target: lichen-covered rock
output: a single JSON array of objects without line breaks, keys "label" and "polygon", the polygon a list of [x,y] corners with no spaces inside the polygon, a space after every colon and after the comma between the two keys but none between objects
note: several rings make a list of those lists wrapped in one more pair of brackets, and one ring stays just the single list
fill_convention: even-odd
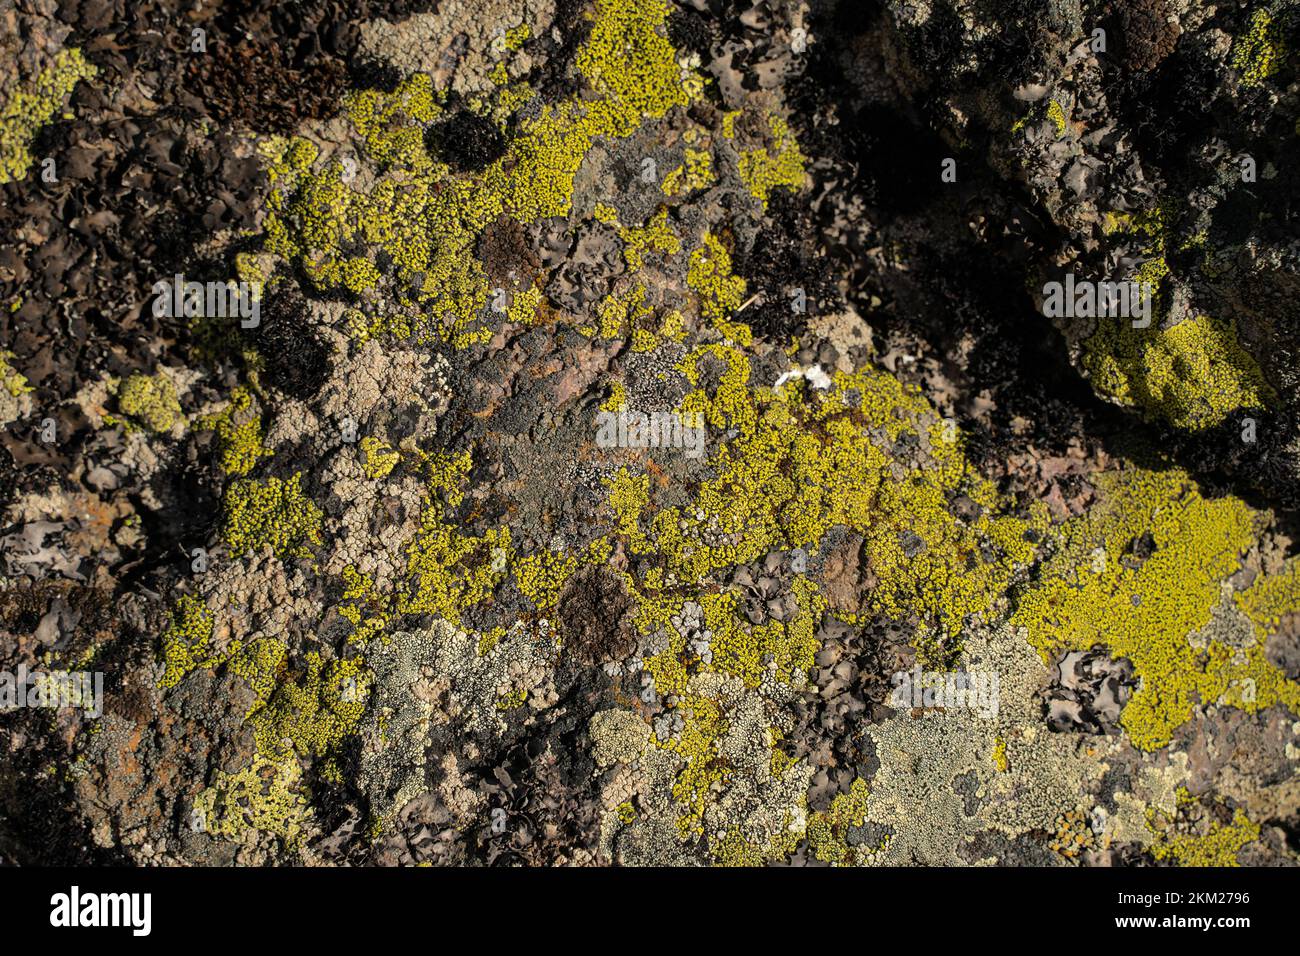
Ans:
[{"label": "lichen-covered rock", "polygon": [[[286,11],[255,2],[237,31],[220,15],[150,4],[147,22],[107,3],[79,47],[66,46],[78,4],[0,7],[19,40],[0,83],[0,219],[17,241],[0,254],[0,669],[100,675],[103,698],[0,708],[0,850],[21,862],[452,865],[1270,864],[1295,861],[1300,809],[1300,559],[1293,553],[1300,481],[1295,318],[1295,9],[1284,2],[1249,11],[1152,0],[1055,4],[1045,16],[1018,1],[883,3],[861,18],[849,3],[694,4],[657,0],[365,4]],[[151,301],[157,282],[240,290],[218,314]],[[1121,315],[1063,289],[1146,290]],[[61,173],[36,184],[36,144]]]}]

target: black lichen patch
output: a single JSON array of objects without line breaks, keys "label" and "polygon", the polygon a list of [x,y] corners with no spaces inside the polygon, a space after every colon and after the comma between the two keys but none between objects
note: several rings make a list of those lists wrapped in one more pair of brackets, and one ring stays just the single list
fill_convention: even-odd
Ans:
[{"label": "black lichen patch", "polygon": [[444,160],[455,169],[462,172],[474,172],[481,171],[504,154],[507,144],[506,138],[499,128],[488,118],[463,108],[453,114],[450,119],[431,127],[425,134],[425,143],[431,154]]},{"label": "black lichen patch", "polygon": [[478,246],[478,254],[489,280],[494,287],[504,288],[517,286],[525,278],[536,274],[540,265],[539,257],[529,241],[523,226],[516,220],[503,214],[485,229]]},{"label": "black lichen patch", "polygon": [[402,80],[401,71],[387,62],[374,57],[354,57],[348,64],[349,84],[353,89],[376,90],[387,93],[393,92]]},{"label": "black lichen patch", "polygon": [[718,39],[719,33],[718,28],[701,14],[691,10],[676,9],[670,15],[666,24],[668,37],[677,50],[688,50],[698,54],[703,58],[709,55],[712,44]]},{"label": "black lichen patch", "polygon": [[762,232],[745,255],[738,257],[740,274],[752,277],[749,290],[760,295],[742,315],[756,335],[776,345],[784,345],[790,337],[798,335],[806,328],[810,315],[835,312],[843,305],[833,264],[815,240],[815,228],[805,204],[789,194],[778,192],[769,199],[769,212],[774,228]]},{"label": "black lichen patch", "polygon": [[1179,36],[1179,29],[1176,21],[1171,21],[1166,0],[1121,0],[1114,8],[1121,28],[1119,32],[1125,66],[1130,70],[1145,72],[1154,68],[1173,52]]},{"label": "black lichen patch", "polygon": [[261,374],[263,383],[293,398],[307,400],[318,392],[330,375],[332,364],[329,347],[310,326],[307,301],[294,286],[286,286],[269,295],[264,305],[257,347],[264,363]]},{"label": "black lichen patch", "polygon": [[284,46],[273,41],[263,44],[244,42],[233,45],[219,44],[208,55],[194,57],[187,78],[189,85],[206,99],[212,115],[221,121],[242,123],[261,133],[289,133],[304,119],[324,119],[333,113],[345,88],[347,71],[337,59],[324,59],[299,68],[291,60]]},{"label": "black lichen patch", "polygon": [[587,663],[598,664],[620,660],[630,655],[635,648],[635,637],[628,618],[634,605],[619,579],[603,568],[585,569],[573,577],[560,597],[558,611],[566,647]]}]

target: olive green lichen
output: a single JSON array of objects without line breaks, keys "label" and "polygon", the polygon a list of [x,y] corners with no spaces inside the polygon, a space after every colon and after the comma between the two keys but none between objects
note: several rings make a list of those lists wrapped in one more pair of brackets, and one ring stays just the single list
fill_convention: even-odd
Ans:
[{"label": "olive green lichen", "polygon": [[167,433],[180,421],[185,418],[178,399],[175,385],[163,372],[152,376],[134,373],[119,385],[117,391],[117,403],[122,413],[129,417],[128,428],[133,427],[131,422],[138,422],[151,431],[157,433]]}]

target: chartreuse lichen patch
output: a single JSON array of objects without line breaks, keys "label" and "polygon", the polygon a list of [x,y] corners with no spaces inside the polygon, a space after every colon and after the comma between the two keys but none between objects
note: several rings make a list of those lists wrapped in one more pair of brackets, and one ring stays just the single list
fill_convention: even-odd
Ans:
[{"label": "chartreuse lichen patch", "polygon": [[[610,500],[620,533],[633,553],[659,552],[678,581],[697,581],[775,550],[814,547],[833,526],[847,527],[865,535],[876,585],[870,599],[879,612],[893,616],[912,615],[945,636],[956,637],[968,616],[988,613],[1013,577],[1032,560],[1034,530],[1045,528],[1046,514],[1038,509],[1017,517],[989,483],[970,472],[958,445],[922,396],[879,369],[836,375],[833,388],[804,398],[792,382],[778,391],[749,385],[750,364],[741,350],[718,345],[698,347],[683,362],[683,373],[697,384],[702,363],[722,361],[725,369],[715,389],[698,387],[683,399],[682,411],[697,415],[718,431],[734,429],[737,434],[710,460],[716,476],[702,484],[692,506],[650,509],[646,479],[623,471],[610,480]],[[929,445],[932,460],[899,476],[890,451],[903,438]],[[958,521],[949,502],[962,493],[983,505],[974,522]]]},{"label": "chartreuse lichen patch", "polygon": [[0,428],[21,416],[31,400],[25,397],[34,390],[26,377],[10,364],[14,356],[11,352],[0,350]]},{"label": "chartreuse lichen patch", "polygon": [[292,758],[275,761],[258,755],[248,766],[234,774],[219,770],[216,781],[195,798],[189,822],[190,829],[237,841],[250,829],[276,835],[290,848],[298,847],[311,818],[310,795],[297,760]]},{"label": "chartreuse lichen patch", "polygon": [[1240,75],[1243,85],[1256,86],[1273,77],[1281,68],[1288,53],[1283,36],[1282,26],[1267,9],[1259,9],[1254,12],[1245,33],[1235,38],[1231,52],[1231,65]]},{"label": "chartreuse lichen patch", "polygon": [[14,356],[12,352],[0,351],[0,388],[4,389],[11,398],[16,398],[33,390],[26,377],[16,370],[10,363]]},{"label": "chartreuse lichen patch", "polygon": [[669,171],[665,176],[660,188],[667,197],[674,197],[688,195],[711,185],[716,178],[713,168],[712,155],[707,149],[687,147],[682,164]]},{"label": "chartreuse lichen patch", "polygon": [[1257,635],[1262,639],[1279,629],[1287,616],[1300,613],[1300,558],[1290,558],[1278,573],[1258,577],[1250,587],[1236,596],[1237,605],[1253,622]]},{"label": "chartreuse lichen patch", "polygon": [[264,446],[261,414],[251,390],[244,386],[238,386],[232,391],[229,402],[220,411],[199,419],[199,428],[214,430],[220,467],[228,475],[237,477],[246,475],[264,458],[272,453]]},{"label": "chartreuse lichen patch", "polygon": [[687,281],[688,286],[698,297],[700,317],[726,337],[747,346],[752,340],[752,331],[742,322],[733,320],[732,315],[742,306],[746,285],[745,280],[733,273],[731,256],[719,238],[711,233],[705,233],[702,245],[691,253]]},{"label": "chartreuse lichen patch", "polygon": [[1141,683],[1122,713],[1121,723],[1133,743],[1146,751],[1165,746],[1198,705],[1224,704],[1252,712],[1281,703],[1293,711],[1300,709],[1300,688],[1265,658],[1262,645],[1232,646],[1216,640],[1194,639],[1224,599],[1223,583],[1241,567],[1242,559],[1255,542],[1257,517],[1240,499],[1205,499],[1186,473],[1173,470],[1163,472],[1135,471],[1099,476],[1102,499],[1088,514],[1072,520],[1062,529],[1058,550],[1043,566],[1038,581],[1021,595],[1013,618],[1045,659],[1066,650],[1105,646],[1114,657],[1131,660]]},{"label": "chartreuse lichen patch", "polygon": [[[305,669],[298,679],[281,680],[249,716],[249,723],[253,726],[260,752],[279,755],[289,751],[304,755],[329,756],[356,725],[362,714],[369,691],[369,673],[358,658],[325,660],[319,653],[311,652],[306,656]],[[282,656],[282,645],[274,651]]]},{"label": "chartreuse lichen patch", "polygon": [[574,175],[597,139],[629,137],[643,122],[689,104],[701,91],[703,83],[677,64],[675,51],[663,32],[669,5],[661,1],[600,0],[595,4],[591,33],[577,54],[577,67],[593,93],[546,106],[536,116],[523,120],[503,156],[474,174],[456,174],[425,147],[424,128],[441,114],[446,95],[434,90],[427,74],[408,77],[391,93],[364,91],[350,97],[346,109],[369,158],[386,171],[367,193],[352,187],[340,161],[317,169],[318,149],[306,140],[272,140],[265,145],[273,187],[268,203],[264,250],[301,268],[321,290],[344,290],[363,297],[378,296],[386,289],[404,305],[439,319],[418,318],[412,331],[462,347],[491,338],[491,289],[474,247],[484,228],[504,213],[524,224],[570,212]]},{"label": "chartreuse lichen patch", "polygon": [[1163,814],[1154,809],[1148,812],[1148,825],[1155,837],[1150,847],[1151,855],[1158,861],[1193,867],[1239,867],[1238,854],[1242,848],[1258,839],[1261,831],[1259,824],[1253,821],[1239,808],[1230,812],[1223,808],[1222,819],[1218,819],[1184,787],[1177,792],[1176,812],[1172,815]]},{"label": "chartreuse lichen patch", "polygon": [[125,424],[128,429],[142,426],[152,432],[165,434],[184,418],[175,386],[163,372],[150,376],[137,373],[129,376],[117,386],[117,402],[119,410],[127,419]]},{"label": "chartreuse lichen patch", "polygon": [[806,160],[787,121],[780,116],[772,115],[768,120],[772,143],[771,149],[756,149],[747,151],[741,155],[739,169],[741,177],[753,196],[761,201],[765,210],[773,188],[782,187],[795,191],[802,187],[805,180],[805,170]]},{"label": "chartreuse lichen patch", "polygon": [[1095,333],[1084,342],[1082,363],[1097,391],[1118,403],[1141,409],[1148,417],[1161,419],[1179,428],[1198,432],[1218,425],[1238,409],[1262,409],[1275,398],[1253,356],[1240,344],[1235,326],[1230,320],[1195,314],[1169,326],[1163,322],[1169,308],[1170,269],[1166,258],[1173,241],[1165,208],[1157,206],[1139,214],[1108,214],[1105,227],[1108,234],[1135,239],[1146,258],[1131,279],[1151,290],[1152,311],[1147,327],[1138,328],[1126,319],[1100,318]]},{"label": "chartreuse lichen patch", "polygon": [[240,479],[232,482],[225,495],[223,522],[223,538],[233,554],[240,555],[269,546],[276,556],[306,556],[310,554],[310,546],[321,544],[322,513],[316,504],[303,493],[299,474],[285,480],[273,477],[264,480]]},{"label": "chartreuse lichen patch", "polygon": [[1199,315],[1163,329],[1134,329],[1123,323],[1109,326],[1088,341],[1084,362],[1097,389],[1123,404],[1133,405],[1180,428],[1196,431],[1219,425],[1230,413],[1242,409],[1259,409],[1267,405],[1272,395],[1254,358],[1239,344],[1233,323]]},{"label": "chartreuse lichen patch", "polygon": [[79,81],[93,78],[98,70],[86,61],[79,49],[71,48],[60,52],[49,67],[42,71],[28,88],[18,90],[0,109],[0,185],[21,179],[25,176],[33,161],[30,148],[38,133],[59,115],[65,101]]},{"label": "chartreuse lichen patch", "polygon": [[202,600],[183,594],[173,607],[171,624],[163,634],[162,645],[165,671],[158,685],[164,689],[175,686],[188,674],[196,668],[211,666],[218,660],[211,646],[214,623],[214,617]]},{"label": "chartreuse lichen patch", "polygon": [[400,461],[402,455],[395,451],[385,442],[373,436],[364,437],[360,444],[361,453],[363,458],[363,468],[367,476],[373,479],[381,479],[387,476]]}]

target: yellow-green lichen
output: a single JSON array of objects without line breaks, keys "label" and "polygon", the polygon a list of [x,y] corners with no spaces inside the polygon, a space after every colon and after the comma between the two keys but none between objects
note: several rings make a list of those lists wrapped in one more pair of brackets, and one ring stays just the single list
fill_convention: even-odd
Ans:
[{"label": "yellow-green lichen", "polygon": [[151,376],[138,373],[129,376],[117,389],[117,404],[122,413],[154,433],[168,433],[178,421],[184,421],[184,416],[177,395],[176,389],[170,378],[162,373]]},{"label": "yellow-green lichen", "polygon": [[749,345],[752,339],[752,331],[743,323],[731,320],[731,316],[742,304],[746,287],[744,279],[733,274],[730,254],[717,236],[709,232],[702,237],[703,244],[690,254],[687,284],[698,297],[701,317],[726,337],[744,345]]},{"label": "yellow-green lichen", "polygon": [[[1254,358],[1241,346],[1232,322],[1205,316],[1190,317],[1164,328],[1170,298],[1168,286],[1171,275],[1167,255],[1175,243],[1168,210],[1160,204],[1138,213],[1108,213],[1103,224],[1104,233],[1135,239],[1146,258],[1131,279],[1150,292],[1149,326],[1135,329],[1127,318],[1099,318],[1097,329],[1085,342],[1081,361],[1097,391],[1122,404],[1134,406],[1151,416],[1187,430],[1202,430],[1216,426],[1237,409],[1264,407],[1273,397]],[[1196,236],[1179,246],[1185,249],[1199,244]]]},{"label": "yellow-green lichen", "polygon": [[1049,102],[1047,108],[1047,117],[1053,124],[1058,138],[1065,134],[1067,126],[1067,122],[1064,109],[1059,101],[1053,98]]},{"label": "yellow-green lichen", "polygon": [[15,357],[12,352],[0,350],[0,386],[14,399],[33,390],[26,377],[11,366],[10,361]]},{"label": "yellow-green lichen", "polygon": [[461,502],[470,464],[469,453],[455,456],[433,456],[430,460],[430,493],[421,515],[420,530],[407,549],[406,584],[397,601],[398,613],[430,614],[458,625],[462,613],[491,593],[506,575],[510,556],[510,534],[508,528],[493,528],[481,537],[467,535],[446,517],[446,508]]},{"label": "yellow-green lichen", "polygon": [[367,436],[360,441],[360,448],[362,459],[362,466],[367,477],[377,480],[386,477],[400,461],[401,455],[385,442],[373,436]]},{"label": "yellow-green lichen", "polygon": [[1233,811],[1230,822],[1224,822],[1211,818],[1184,787],[1177,792],[1177,809],[1173,820],[1153,810],[1148,812],[1148,826],[1155,838],[1148,849],[1155,860],[1190,867],[1239,867],[1238,853],[1248,844],[1259,839],[1261,828],[1239,808]]},{"label": "yellow-green lichen", "polygon": [[739,165],[740,176],[752,195],[761,201],[765,210],[773,188],[784,187],[797,191],[804,185],[806,160],[790,127],[788,121],[774,114],[769,117],[769,127],[773,142],[772,152],[761,148],[746,151],[741,155]]},{"label": "yellow-green lichen", "polygon": [[322,756],[330,754],[340,742],[354,730],[364,711],[372,677],[359,658],[326,660],[314,651],[306,656],[306,670],[298,680],[281,680],[267,698],[249,714],[248,721],[254,730],[259,752],[275,756],[290,747],[300,755]]},{"label": "yellow-green lichen", "polygon": [[1253,712],[1279,703],[1300,710],[1300,685],[1286,679],[1264,656],[1259,645],[1238,649],[1213,640],[1193,644],[1189,637],[1207,625],[1221,599],[1221,584],[1239,568],[1242,555],[1254,542],[1254,514],[1236,498],[1205,499],[1185,474],[1172,470],[1163,472],[1136,471],[1097,477],[1102,498],[1089,513],[1064,525],[1056,555],[1046,563],[1035,586],[1021,595],[1012,622],[1027,628],[1029,639],[1045,660],[1065,650],[1106,646],[1112,655],[1130,660],[1142,683],[1121,714],[1122,725],[1135,745],[1147,751],[1167,745],[1174,731],[1191,717],[1194,706],[1218,701]]},{"label": "yellow-green lichen", "polygon": [[[596,4],[591,34],[578,53],[577,65],[597,97],[578,97],[544,107],[538,115],[522,122],[505,155],[478,174],[457,176],[424,150],[423,128],[439,114],[442,94],[433,90],[428,75],[411,76],[392,94],[366,90],[348,97],[348,113],[369,154],[384,170],[367,194],[345,184],[340,162],[315,170],[316,148],[302,141],[278,141],[265,150],[274,187],[267,203],[265,251],[299,265],[322,288],[346,287],[368,293],[390,281],[372,268],[381,251],[393,265],[392,289],[399,300],[434,318],[411,330],[421,338],[447,340],[459,348],[491,339],[488,280],[474,250],[482,231],[503,214],[524,223],[568,213],[576,170],[598,137],[627,137],[645,120],[690,103],[695,87],[677,64],[674,48],[661,31],[670,6],[660,0],[632,3],[622,0],[601,0]],[[531,321],[540,303],[539,291],[517,297],[510,321]],[[370,250],[359,258],[357,248]]]},{"label": "yellow-green lichen", "polygon": [[1262,639],[1279,628],[1285,617],[1300,613],[1300,558],[1290,558],[1281,572],[1268,575],[1262,575],[1254,581],[1250,587],[1236,596],[1237,605],[1254,623],[1257,636]]},{"label": "yellow-green lichen", "polygon": [[684,162],[669,172],[664,178],[661,188],[664,194],[670,197],[689,194],[708,187],[715,181],[711,154],[708,150],[696,148],[686,148]]},{"label": "yellow-green lichen", "polygon": [[1240,76],[1243,84],[1249,86],[1258,85],[1276,75],[1285,61],[1287,54],[1281,26],[1268,10],[1260,9],[1253,14],[1247,32],[1235,39],[1231,53],[1231,64]]},{"label": "yellow-green lichen", "polygon": [[621,292],[608,294],[597,306],[597,316],[599,320],[596,333],[603,338],[616,338],[631,334],[641,320],[652,314],[652,310],[646,303],[646,288],[638,282]]},{"label": "yellow-green lichen", "polygon": [[389,616],[386,612],[387,602],[377,589],[372,578],[360,572],[351,564],[344,568],[342,575],[344,584],[343,601],[337,608],[340,615],[354,626],[354,631],[349,637],[349,643],[364,647],[374,639],[382,636],[386,630],[389,622]]},{"label": "yellow-green lichen", "polygon": [[1007,745],[1005,739],[1000,736],[995,738],[994,747],[991,757],[994,768],[1000,773],[1004,773],[1008,771],[1009,767],[1009,763],[1007,755]]},{"label": "yellow-green lichen", "polygon": [[[771,551],[813,546],[836,524],[853,528],[866,537],[876,584],[870,596],[876,610],[895,617],[912,614],[950,636],[958,634],[967,615],[989,612],[1018,569],[1027,565],[1035,551],[1026,533],[1043,527],[1047,517],[1040,510],[1025,519],[998,512],[1004,507],[991,486],[970,471],[956,442],[944,443],[938,418],[921,396],[881,370],[869,369],[856,375],[837,375],[836,387],[805,403],[790,384],[779,393],[749,387],[750,364],[742,351],[720,345],[698,347],[683,361],[682,370],[693,385],[698,382],[701,361],[723,362],[725,367],[712,394],[698,387],[681,402],[681,413],[699,416],[711,427],[738,431],[709,461],[717,476],[702,483],[692,505],[651,510],[648,477],[620,471],[609,480],[609,501],[619,533],[633,553],[658,552],[679,581],[701,581],[716,570],[747,563]],[[921,420],[932,423],[926,434],[936,461],[899,478],[893,468],[891,450],[906,430],[915,436]],[[948,503],[962,492],[983,506],[975,521],[958,521]]]},{"label": "yellow-green lichen", "polygon": [[216,781],[195,798],[190,821],[191,828],[237,842],[249,829],[271,834],[281,839],[288,848],[297,848],[312,817],[308,793],[297,759],[272,760],[258,755],[247,767],[235,774],[218,771]]},{"label": "yellow-green lichen", "polygon": [[651,251],[673,256],[681,250],[681,240],[668,224],[668,209],[662,209],[641,227],[619,228],[619,234],[624,243],[624,257],[629,271],[635,273],[642,269],[645,256]]},{"label": "yellow-green lichen", "polygon": [[173,609],[171,623],[162,638],[162,648],[165,670],[158,687],[165,689],[175,686],[188,674],[197,668],[212,666],[218,661],[211,647],[214,624],[213,615],[203,601],[188,595],[181,595]]},{"label": "yellow-green lichen", "polygon": [[705,627],[712,632],[712,669],[740,677],[747,687],[757,687],[768,671],[784,682],[791,682],[796,670],[806,673],[811,667],[818,646],[813,633],[826,605],[813,582],[798,576],[791,586],[798,605],[798,612],[791,622],[770,621],[760,625],[751,625],[742,618],[736,605],[737,595],[728,593],[700,595],[699,602],[703,608]]},{"label": "yellow-green lichen", "polygon": [[527,699],[527,689],[520,687],[508,691],[496,700],[495,706],[500,711],[505,712],[517,709],[525,704]]},{"label": "yellow-green lichen", "polygon": [[615,135],[626,135],[642,117],[660,117],[674,106],[686,106],[690,100],[673,46],[661,31],[671,8],[664,0],[597,0],[591,36],[577,56],[577,67],[594,89],[607,95],[619,113],[616,130],[627,130]]},{"label": "yellow-green lichen", "polygon": [[0,185],[23,179],[34,160],[29,150],[38,133],[56,117],[78,81],[92,79],[98,70],[85,59],[78,48],[70,48],[59,52],[50,66],[41,72],[29,88],[16,91],[0,110]]},{"label": "yellow-green lichen", "polygon": [[224,502],[223,537],[233,554],[240,555],[269,546],[277,556],[309,556],[311,545],[321,545],[322,512],[302,491],[300,475],[295,474],[287,480],[272,477],[265,480],[237,479],[227,489]]},{"label": "yellow-green lichen", "polygon": [[578,567],[578,559],[572,555],[546,551],[516,559],[513,568],[518,589],[541,611],[548,611],[554,607],[567,580]]},{"label": "yellow-green lichen", "polygon": [[672,786],[672,796],[687,809],[678,820],[679,833],[684,840],[703,833],[702,819],[710,791],[725,784],[733,770],[718,752],[718,740],[727,725],[725,713],[719,701],[700,695],[684,693],[677,712],[684,717],[683,729],[679,737],[666,745],[682,758],[684,765]]},{"label": "yellow-green lichen", "polygon": [[1134,405],[1182,429],[1201,430],[1219,425],[1233,410],[1264,407],[1272,395],[1254,358],[1239,344],[1233,323],[1198,315],[1168,328],[1133,329],[1125,322],[1104,324],[1087,343],[1083,361],[1097,390],[1124,404]]},{"label": "yellow-green lichen", "polygon": [[[815,858],[824,862],[841,865],[851,865],[859,861],[862,851],[849,845],[847,839],[848,829],[862,826],[866,821],[869,790],[867,784],[859,777],[852,782],[849,792],[837,795],[833,800],[829,810],[812,816],[807,823],[807,836],[809,848]],[[876,851],[880,847],[867,848]]]},{"label": "yellow-green lichen", "polygon": [[261,459],[272,454],[264,445],[261,416],[254,402],[252,393],[246,386],[237,386],[231,393],[230,401],[224,409],[199,420],[199,427],[215,431],[219,465],[228,476],[241,477],[247,475]]}]

